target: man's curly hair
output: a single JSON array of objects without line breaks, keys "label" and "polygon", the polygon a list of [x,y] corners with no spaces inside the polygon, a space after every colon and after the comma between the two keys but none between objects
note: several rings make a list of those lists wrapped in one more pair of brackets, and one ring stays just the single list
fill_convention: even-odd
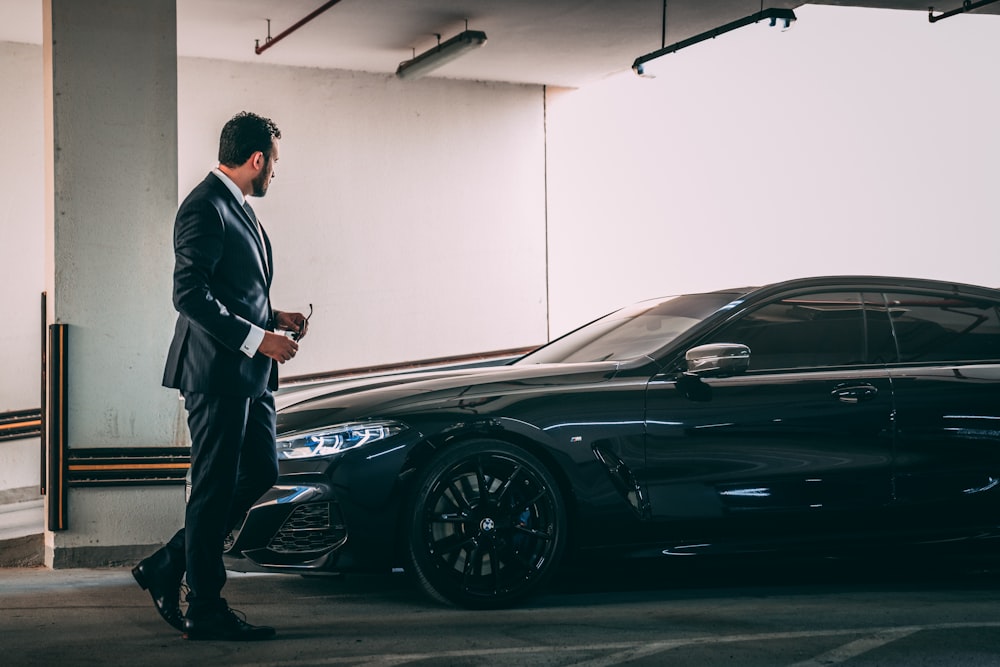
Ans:
[{"label": "man's curly hair", "polygon": [[236,115],[225,124],[221,133],[218,159],[220,164],[229,167],[237,167],[245,163],[256,151],[261,151],[269,160],[273,139],[281,139],[281,132],[273,121],[250,112],[244,111]]}]

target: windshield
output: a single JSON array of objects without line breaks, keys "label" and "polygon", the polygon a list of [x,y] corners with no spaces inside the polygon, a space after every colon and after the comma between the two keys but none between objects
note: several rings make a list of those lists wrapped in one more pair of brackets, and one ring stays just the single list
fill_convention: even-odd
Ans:
[{"label": "windshield", "polygon": [[708,293],[664,298],[641,302],[614,312],[576,330],[521,358],[516,364],[569,363],[608,361],[623,361],[651,355],[674,340],[694,326],[738,297],[735,293]]}]

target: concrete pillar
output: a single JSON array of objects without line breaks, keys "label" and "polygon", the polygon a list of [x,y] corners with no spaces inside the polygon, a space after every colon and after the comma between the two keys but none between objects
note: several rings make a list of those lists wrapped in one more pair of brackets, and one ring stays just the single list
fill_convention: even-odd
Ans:
[{"label": "concrete pillar", "polygon": [[50,567],[89,566],[131,561],[162,541],[182,523],[183,485],[144,482],[149,466],[139,465],[131,480],[128,461],[146,449],[187,445],[182,411],[176,393],[159,387],[162,366],[175,315],[171,306],[172,223],[177,204],[177,65],[175,0],[44,0],[44,34],[46,177],[46,281],[48,322],[66,325],[66,392],[58,401],[48,398],[47,419],[60,409],[66,420],[65,465],[70,480],[64,497],[57,494],[57,480],[48,479],[47,512],[63,511],[64,525],[47,525],[45,560]]}]

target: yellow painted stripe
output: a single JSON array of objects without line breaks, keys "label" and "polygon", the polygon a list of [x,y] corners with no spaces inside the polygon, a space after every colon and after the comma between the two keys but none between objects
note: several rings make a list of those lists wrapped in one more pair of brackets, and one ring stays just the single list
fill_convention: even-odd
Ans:
[{"label": "yellow painted stripe", "polygon": [[7,424],[0,424],[0,431],[11,429],[25,428],[30,427],[41,427],[41,419],[38,420],[27,421],[21,422],[15,422]]}]

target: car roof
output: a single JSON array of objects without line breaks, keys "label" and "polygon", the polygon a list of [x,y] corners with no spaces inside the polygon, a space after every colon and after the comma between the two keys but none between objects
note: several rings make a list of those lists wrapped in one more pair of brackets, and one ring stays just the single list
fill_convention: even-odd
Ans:
[{"label": "car roof", "polygon": [[742,292],[743,294],[770,293],[810,287],[865,289],[901,289],[905,290],[918,289],[982,295],[1000,299],[1000,290],[982,285],[935,279],[876,275],[856,275],[844,274],[797,278],[772,283],[754,288],[741,288],[730,290],[722,290],[722,292]]}]

